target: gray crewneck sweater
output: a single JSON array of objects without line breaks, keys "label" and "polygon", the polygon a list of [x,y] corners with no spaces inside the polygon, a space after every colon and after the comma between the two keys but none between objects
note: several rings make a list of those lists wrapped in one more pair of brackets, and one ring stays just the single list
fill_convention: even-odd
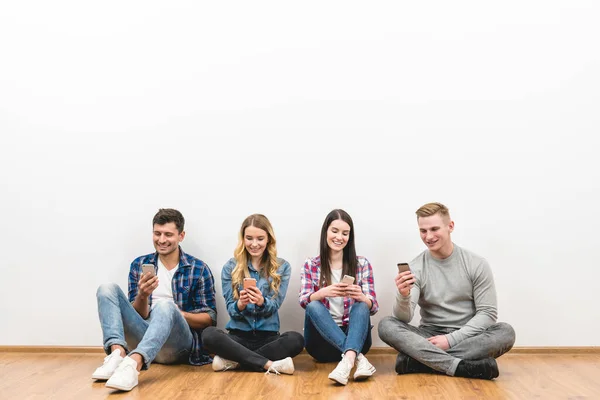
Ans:
[{"label": "gray crewneck sweater", "polygon": [[428,249],[422,253],[409,263],[412,272],[416,278],[416,282],[411,290],[410,296],[404,297],[398,291],[393,309],[393,315],[400,320],[408,323],[413,319],[415,306],[420,305],[421,321],[420,325],[425,327],[429,326],[456,329],[447,335],[448,340],[451,347],[470,337],[474,336],[495,323],[497,316],[497,303],[496,292],[492,273],[488,261],[477,255],[454,244],[453,252],[448,258],[441,260],[433,258]]}]

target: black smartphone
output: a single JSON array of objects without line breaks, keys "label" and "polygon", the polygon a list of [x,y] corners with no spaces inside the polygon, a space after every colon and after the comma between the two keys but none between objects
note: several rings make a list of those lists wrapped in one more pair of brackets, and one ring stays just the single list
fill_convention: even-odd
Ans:
[{"label": "black smartphone", "polygon": [[410,268],[408,263],[399,263],[397,264],[398,270],[399,274],[400,273],[408,271],[410,271]]}]

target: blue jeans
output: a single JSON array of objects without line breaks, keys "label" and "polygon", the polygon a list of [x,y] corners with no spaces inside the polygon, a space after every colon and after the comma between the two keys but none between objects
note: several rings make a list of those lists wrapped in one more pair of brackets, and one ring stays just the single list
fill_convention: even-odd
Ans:
[{"label": "blue jeans", "polygon": [[97,291],[98,310],[103,336],[103,344],[106,354],[110,354],[110,346],[115,345],[122,345],[129,354],[136,353],[140,354],[145,362],[143,368],[147,369],[154,360],[159,363],[171,364],[187,362],[193,345],[193,335],[187,322],[181,314],[176,304],[172,303],[158,303],[152,310],[148,319],[144,320],[134,308],[119,286],[115,284],[102,284]]},{"label": "blue jeans", "polygon": [[339,361],[342,354],[349,350],[354,350],[357,354],[361,353],[366,354],[371,346],[371,335],[370,312],[365,302],[355,302],[350,311],[348,327],[341,327],[336,324],[327,308],[319,301],[309,302],[306,308],[304,334],[306,351],[319,362]]}]

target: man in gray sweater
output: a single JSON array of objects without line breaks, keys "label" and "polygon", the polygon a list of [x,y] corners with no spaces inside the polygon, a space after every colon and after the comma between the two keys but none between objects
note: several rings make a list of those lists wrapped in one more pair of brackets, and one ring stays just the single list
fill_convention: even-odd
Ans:
[{"label": "man in gray sweater", "polygon": [[[395,283],[398,291],[393,309],[393,316],[382,319],[378,327],[380,339],[399,351],[395,368],[398,374],[422,372],[441,372],[451,376],[486,379],[494,379],[500,374],[495,359],[512,348],[515,340],[515,333],[512,327],[505,323],[497,323],[497,302],[493,276],[489,265],[485,259],[454,244],[450,237],[454,227],[447,207],[439,203],[427,203],[416,211],[421,238],[428,249],[409,263],[410,270],[396,274]],[[419,327],[409,325],[417,303],[421,311],[421,321]]]}]

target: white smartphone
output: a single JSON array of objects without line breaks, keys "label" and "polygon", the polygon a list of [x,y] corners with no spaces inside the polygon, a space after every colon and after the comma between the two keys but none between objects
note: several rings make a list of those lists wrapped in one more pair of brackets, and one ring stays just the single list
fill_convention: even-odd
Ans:
[{"label": "white smartphone", "polygon": [[155,270],[155,266],[152,264],[143,264],[142,266],[142,270],[143,274],[150,273],[153,277],[156,273]]},{"label": "white smartphone", "polygon": [[349,285],[353,284],[355,279],[354,277],[348,275],[344,275],[344,276],[341,281],[341,283],[345,283]]}]

